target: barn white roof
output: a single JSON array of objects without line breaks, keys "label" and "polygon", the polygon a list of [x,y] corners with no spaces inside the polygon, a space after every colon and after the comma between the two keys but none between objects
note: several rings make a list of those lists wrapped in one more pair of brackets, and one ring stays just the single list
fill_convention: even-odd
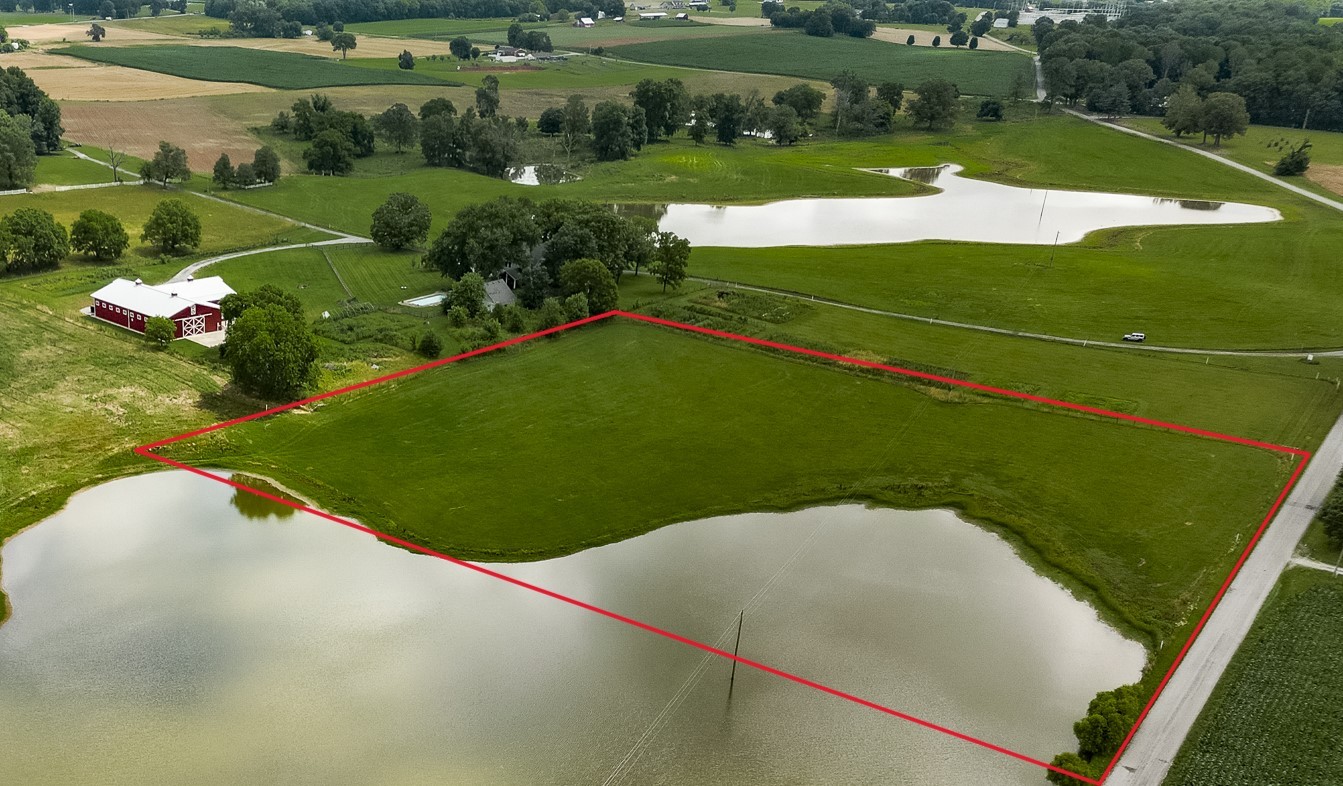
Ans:
[{"label": "barn white roof", "polygon": [[171,317],[192,304],[217,306],[219,299],[235,292],[217,276],[193,280],[175,282],[154,286],[124,279],[117,279],[91,294],[93,298],[148,316]]}]

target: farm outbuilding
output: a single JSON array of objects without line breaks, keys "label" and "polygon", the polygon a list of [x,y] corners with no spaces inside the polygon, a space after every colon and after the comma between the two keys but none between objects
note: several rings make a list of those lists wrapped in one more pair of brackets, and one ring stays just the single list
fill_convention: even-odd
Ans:
[{"label": "farm outbuilding", "polygon": [[139,333],[144,333],[146,320],[153,317],[166,317],[175,324],[175,338],[185,338],[215,333],[225,328],[218,300],[235,292],[219,276],[198,279],[189,277],[185,280],[154,286],[145,284],[140,280],[117,279],[91,294],[92,306],[86,311],[93,317]]}]

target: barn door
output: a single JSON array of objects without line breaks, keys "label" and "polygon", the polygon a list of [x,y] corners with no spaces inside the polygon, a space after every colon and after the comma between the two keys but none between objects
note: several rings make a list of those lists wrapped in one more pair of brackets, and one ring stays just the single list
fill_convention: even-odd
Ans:
[{"label": "barn door", "polygon": [[205,333],[205,316],[198,316],[188,317],[182,320],[182,336],[186,336],[199,335]]}]

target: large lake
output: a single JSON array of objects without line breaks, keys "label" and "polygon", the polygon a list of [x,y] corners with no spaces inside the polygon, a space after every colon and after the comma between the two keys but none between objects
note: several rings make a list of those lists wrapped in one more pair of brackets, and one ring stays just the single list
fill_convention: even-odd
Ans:
[{"label": "large lake", "polygon": [[669,204],[652,206],[622,205],[621,211],[657,217],[660,229],[676,233],[698,246],[760,247],[877,244],[940,240],[1020,244],[1072,243],[1099,229],[1132,226],[1234,224],[1280,221],[1278,210],[1247,204],[1174,199],[1124,194],[1023,188],[961,177],[959,165],[875,170],[873,176],[890,175],[935,186],[938,194],[890,198],[827,198],[787,200],[760,205]]},{"label": "large lake", "polygon": [[[276,506],[188,473],[169,472],[115,481],[76,495],[64,511],[13,539],[3,550],[3,577],[15,614],[0,630],[0,767],[6,783],[378,783],[708,783],[1041,784],[1040,769],[751,669],[739,668],[730,698],[728,662],[451,564],[383,545],[367,534]],[[638,538],[550,561],[502,566],[506,572],[698,639],[732,647],[738,611],[745,609],[741,654],[1044,759],[1073,746],[1071,726],[1095,692],[1138,679],[1145,651],[1100,621],[1093,609],[1029,569],[1001,539],[944,511],[903,512],[846,505],[782,514],[749,514],[673,525]]]}]

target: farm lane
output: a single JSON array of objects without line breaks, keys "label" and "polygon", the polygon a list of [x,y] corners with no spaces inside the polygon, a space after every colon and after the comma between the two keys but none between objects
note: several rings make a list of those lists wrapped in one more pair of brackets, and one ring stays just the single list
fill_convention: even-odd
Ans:
[{"label": "farm lane", "polygon": [[1107,786],[1150,786],[1161,783],[1232,656],[1238,649],[1283,570],[1293,559],[1293,552],[1343,468],[1343,416],[1340,416],[1307,466],[1295,488],[1288,497],[1154,705],[1106,781]]},{"label": "farm lane", "polygon": [[[192,191],[183,191],[198,197],[257,214],[283,219],[295,225],[337,236],[329,240],[264,247],[229,253],[194,262],[184,267],[170,278],[169,282],[181,281],[200,270],[216,263],[241,257],[277,251],[337,245],[373,243],[371,239],[308,223],[274,212],[224,199],[208,194]],[[77,157],[111,169],[111,164],[86,155],[75,149],[70,150]],[[136,178],[132,183],[138,184],[140,180]]]},{"label": "farm lane", "polygon": [[1332,564],[1304,557],[1293,557],[1290,564],[1322,571],[1337,575],[1343,571],[1343,566]]},{"label": "farm lane", "polygon": [[1064,111],[1072,115],[1107,128],[1185,150],[1238,170],[1318,203],[1339,211],[1343,211],[1343,203],[1318,194],[1259,171],[1255,169],[1212,152],[1192,147],[1138,130],[1119,125],[1074,109],[1065,108]]},{"label": "farm lane", "polygon": [[716,286],[722,286],[802,300],[864,313],[934,325],[986,332],[999,335],[1068,344],[1081,347],[1138,350],[1178,354],[1247,357],[1280,357],[1303,358],[1309,355],[1321,357],[1343,357],[1343,348],[1280,350],[1235,350],[1171,347],[1141,343],[1109,342],[1050,335],[947,320],[878,309],[798,292],[711,278],[688,276],[689,280]]}]

